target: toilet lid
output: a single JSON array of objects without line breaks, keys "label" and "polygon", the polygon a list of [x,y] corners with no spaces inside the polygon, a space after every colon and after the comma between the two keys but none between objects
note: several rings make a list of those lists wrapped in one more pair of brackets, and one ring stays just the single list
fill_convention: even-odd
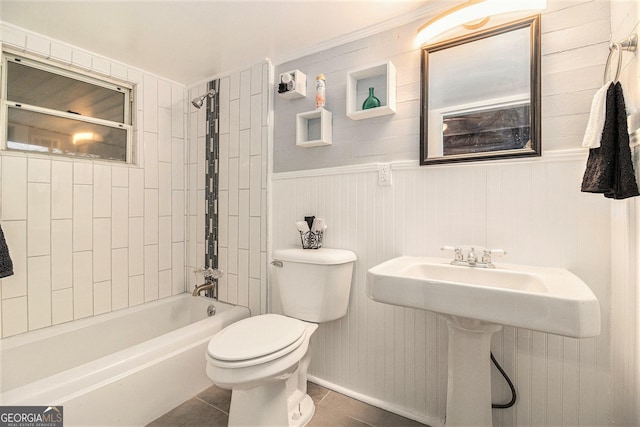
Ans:
[{"label": "toilet lid", "polygon": [[278,351],[299,340],[305,332],[305,323],[299,320],[276,314],[265,314],[241,320],[232,324],[216,334],[210,341],[208,347],[208,354],[215,359],[226,361],[239,361],[258,358]]}]

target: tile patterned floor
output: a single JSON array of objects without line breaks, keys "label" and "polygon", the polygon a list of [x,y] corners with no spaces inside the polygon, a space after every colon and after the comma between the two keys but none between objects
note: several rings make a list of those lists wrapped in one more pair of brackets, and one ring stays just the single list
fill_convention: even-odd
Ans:
[{"label": "tile patterned floor", "polygon": [[[425,425],[370,405],[325,388],[310,382],[308,386],[308,392],[316,406],[316,411],[308,427],[314,427],[420,427]],[[213,386],[163,415],[151,423],[146,427],[175,427],[182,426],[197,427],[201,426],[218,427],[227,426],[231,392]]]}]

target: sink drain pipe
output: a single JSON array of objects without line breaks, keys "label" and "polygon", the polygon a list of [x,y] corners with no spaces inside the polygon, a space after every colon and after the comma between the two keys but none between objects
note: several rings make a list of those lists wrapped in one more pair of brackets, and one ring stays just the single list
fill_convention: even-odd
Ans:
[{"label": "sink drain pipe", "polygon": [[506,409],[511,407],[515,405],[517,398],[516,390],[512,382],[509,377],[504,370],[497,361],[491,352],[490,356],[493,363],[498,370],[500,372],[510,388],[512,397],[508,403],[502,404],[492,404],[492,409]]}]

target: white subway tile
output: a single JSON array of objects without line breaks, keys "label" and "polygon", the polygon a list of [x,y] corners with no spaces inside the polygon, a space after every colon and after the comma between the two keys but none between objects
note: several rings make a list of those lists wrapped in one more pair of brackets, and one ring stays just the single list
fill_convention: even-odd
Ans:
[{"label": "white subway tile", "polygon": [[93,224],[93,282],[103,282],[111,279],[111,218],[95,218]]},{"label": "white subway tile", "polygon": [[27,159],[22,157],[2,156],[2,166],[1,170],[2,182],[2,220],[23,220],[27,219]]},{"label": "white subway tile", "polygon": [[25,32],[19,29],[15,28],[10,28],[3,25],[0,29],[0,34],[3,45],[12,46],[21,49],[25,49],[26,45],[26,38],[27,36]]},{"label": "white subway tile", "polygon": [[53,161],[51,165],[51,215],[52,219],[71,219],[73,212],[73,163],[65,161]]},{"label": "white subway tile", "polygon": [[233,304],[238,304],[238,276],[235,274],[229,274],[227,278],[227,297],[226,302]]},{"label": "white subway tile", "polygon": [[240,79],[240,113],[239,126],[240,130],[246,129],[250,129],[251,113],[251,103],[250,99],[251,89],[251,74],[250,70],[246,70],[241,72]]},{"label": "white subway tile", "polygon": [[188,224],[188,233],[187,240],[188,246],[189,266],[195,267],[202,267],[202,261],[197,259],[197,231],[196,222],[197,224],[196,216],[190,216]]},{"label": "white subway tile", "polygon": [[144,107],[144,131],[147,132],[157,133],[158,129],[158,80],[146,74],[143,76],[144,88],[143,86]]},{"label": "white subway tile", "polygon": [[143,169],[130,169],[129,174],[129,217],[142,217],[144,214],[144,173]]},{"label": "white subway tile", "polygon": [[256,155],[261,154],[262,144],[262,119],[263,115],[262,106],[262,95],[253,95],[251,98],[251,108],[250,151],[250,155]]},{"label": "white subway tile", "polygon": [[[228,301],[228,281],[227,274],[223,274],[223,275],[218,281],[218,296],[221,301]],[[225,247],[219,247],[218,252],[218,268],[224,272],[228,272],[228,249]]]},{"label": "white subway tile", "polygon": [[163,162],[171,162],[171,150],[172,132],[171,127],[172,123],[171,110],[163,108],[159,108],[158,139],[158,161]]},{"label": "white subway tile", "polygon": [[185,147],[185,143],[182,139],[174,138],[172,140],[172,152],[171,175],[171,184],[173,190],[183,190],[185,187],[185,161],[184,157]]},{"label": "white subway tile", "polygon": [[198,191],[198,196],[197,201],[198,205],[197,224],[197,231],[198,235],[197,238],[197,242],[204,243],[205,239],[206,224],[205,223],[205,215],[206,197],[203,191]]},{"label": "white subway tile", "polygon": [[118,79],[125,81],[129,80],[128,79],[128,70],[126,66],[115,62],[111,62],[111,76]]},{"label": "white subway tile", "polygon": [[229,234],[228,238],[229,242],[228,249],[228,265],[229,273],[236,274],[238,273],[238,216],[229,216],[228,220],[229,228]]},{"label": "white subway tile", "polygon": [[128,205],[129,203],[128,188],[118,187],[112,187],[112,211],[111,216],[112,224],[112,239],[111,243],[113,248],[123,248],[128,246],[128,232],[129,220],[128,213],[129,209]]},{"label": "white subway tile", "polygon": [[129,243],[128,247],[129,263],[128,261],[129,269],[129,276],[142,275],[144,272],[144,236],[143,217],[133,217],[129,219]]},{"label": "white subway tile", "polygon": [[161,216],[159,219],[159,239],[158,243],[159,257],[158,266],[159,270],[166,270],[172,268],[172,256],[171,252],[172,246],[172,237],[171,222],[172,218],[169,216]]},{"label": "white subway tile", "polygon": [[13,265],[13,275],[6,277],[1,280],[2,286],[2,292],[1,294],[3,299],[13,298],[27,295],[27,232],[26,221],[2,221],[2,227]]},{"label": "white subway tile", "polygon": [[230,103],[229,94],[229,78],[228,77],[220,79],[219,92],[219,121],[218,119],[219,127],[219,134],[227,134],[229,131],[229,101]]},{"label": "white subway tile", "polygon": [[73,210],[73,251],[87,251],[92,249],[93,218],[92,209],[93,208],[92,187],[88,185],[74,185]]},{"label": "white subway tile", "polygon": [[250,136],[250,130],[245,130],[240,132],[240,138],[239,155],[238,159],[239,163],[238,178],[238,184],[239,188],[244,189],[249,188],[250,182],[250,143],[251,145]]},{"label": "white subway tile", "polygon": [[172,293],[175,295],[187,291],[185,276],[185,246],[184,242],[174,242],[172,245]]},{"label": "white subway tile", "polygon": [[2,300],[2,336],[6,337],[23,333],[28,331],[28,319],[27,296],[22,297]]},{"label": "white subway tile", "polygon": [[262,92],[263,78],[263,64],[259,63],[252,66],[251,71],[251,95],[258,94]]},{"label": "white subway tile", "polygon": [[171,182],[172,178],[171,169],[171,163],[159,162],[159,182],[158,191],[159,201],[158,207],[159,211],[159,215],[171,215],[172,205],[172,187]]},{"label": "white subway tile", "polygon": [[229,88],[229,96],[230,100],[235,100],[239,98],[240,94],[240,73],[236,72],[237,73],[232,73],[230,77]]},{"label": "white subway tile", "polygon": [[159,285],[158,262],[158,245],[145,245],[144,250],[144,301],[147,302],[159,299]]},{"label": "white subway tile", "polygon": [[172,192],[172,222],[171,226],[172,232],[172,242],[184,241],[185,237],[184,229],[185,227],[185,218],[184,191],[177,190]]},{"label": "white subway tile", "polygon": [[106,313],[111,311],[112,292],[111,287],[111,281],[105,281],[101,282],[93,283],[94,305],[94,315]]},{"label": "white subway tile", "polygon": [[144,207],[145,211],[144,218],[144,241],[145,245],[154,244],[158,243],[158,189],[145,189],[144,194]]},{"label": "white subway tile", "polygon": [[111,166],[96,164],[94,165],[93,202],[93,215],[97,218],[106,218],[111,216],[111,201],[112,179]]},{"label": "white subway tile", "polygon": [[49,40],[32,34],[27,34],[26,44],[26,48],[32,53],[42,56],[49,57],[50,53],[50,44],[51,44]]},{"label": "white subway tile", "polygon": [[158,98],[158,107],[164,109],[169,109],[172,107],[171,90],[171,84],[164,80],[158,80],[157,88]]},{"label": "white subway tile", "polygon": [[68,322],[73,320],[73,288],[68,288],[66,289],[54,290],[51,295],[52,303],[52,322],[54,325]]},{"label": "white subway tile", "polygon": [[144,275],[138,275],[129,277],[129,306],[133,306],[138,305],[144,303]]},{"label": "white subway tile", "polygon": [[85,161],[75,161],[73,164],[73,184],[85,184],[89,185],[93,184],[93,169],[92,164]]},{"label": "white subway tile", "polygon": [[111,287],[112,291],[111,298],[112,310],[116,310],[127,307],[129,304],[129,271],[128,267],[129,259],[127,248],[112,249],[112,258]]},{"label": "white subway tile", "polygon": [[144,134],[144,182],[145,188],[158,188],[158,136],[156,133],[146,132]]},{"label": "white subway tile", "polygon": [[250,278],[249,281],[249,302],[248,306],[253,314],[262,314],[261,307],[261,283],[260,279]]},{"label": "white subway tile", "polygon": [[51,179],[51,161],[47,159],[33,158],[28,158],[28,182],[50,183]]},{"label": "white subway tile", "polygon": [[73,257],[73,287],[74,319],[88,317],[93,315],[93,292],[92,251],[84,251],[82,252],[74,252]]},{"label": "white subway tile", "polygon": [[92,71],[101,74],[108,76],[112,75],[111,74],[111,63],[103,58],[93,57],[92,60]]},{"label": "white subway tile", "polygon": [[82,51],[76,50],[72,50],[72,64],[74,65],[88,70],[91,69],[92,63],[92,56]]},{"label": "white subway tile", "polygon": [[172,116],[172,137],[180,138],[180,139],[184,138],[185,128],[184,130],[185,122],[184,102],[186,94],[185,88],[174,84],[172,87],[172,104],[171,108]]},{"label": "white subway tile", "polygon": [[260,237],[261,233],[260,229],[261,225],[261,219],[258,217],[250,217],[250,227],[249,256],[249,276],[253,278],[260,278],[261,270],[261,242]]},{"label": "white subway tile", "polygon": [[204,139],[200,140],[197,147],[197,157],[197,190],[205,190],[206,170],[206,143]]},{"label": "white subway tile", "polygon": [[64,63],[65,64],[70,64],[72,61],[72,49],[68,46],[53,42],[50,45],[50,51],[49,58],[52,60]]},{"label": "white subway tile", "polygon": [[229,191],[219,191],[218,198],[218,245],[226,247],[228,246],[228,234],[229,236],[228,224],[229,208],[228,210]]},{"label": "white subway tile", "polygon": [[229,214],[230,215],[238,215],[239,203],[238,197],[239,193],[238,172],[239,172],[238,167],[238,158],[229,159]]},{"label": "white subway tile", "polygon": [[262,191],[261,187],[262,175],[262,160],[261,156],[251,156],[250,163],[250,197],[249,212],[250,216],[255,216],[257,217],[261,215],[261,201]]},{"label": "white subway tile", "polygon": [[237,293],[238,297],[237,304],[244,306],[249,306],[249,251],[242,249],[238,251],[238,270]]},{"label": "white subway tile", "polygon": [[29,330],[33,330],[43,328],[51,325],[51,279],[50,272],[51,260],[49,256],[36,256],[28,258],[28,292],[29,324]]},{"label": "white subway tile", "polygon": [[229,145],[229,134],[224,135],[220,135],[219,142],[218,172],[218,190],[228,190],[228,173]]},{"label": "white subway tile", "polygon": [[158,294],[159,298],[164,298],[172,295],[172,286],[171,282],[172,278],[172,273],[170,269],[166,270],[159,271],[158,276]]},{"label": "white subway tile", "polygon": [[51,250],[51,226],[50,209],[51,199],[50,184],[36,183],[28,183],[28,196],[27,239],[28,256],[49,255]]},{"label": "white subway tile", "polygon": [[238,247],[244,249],[249,249],[249,190],[239,190],[239,204],[238,227]]},{"label": "white subway tile", "polygon": [[73,242],[72,235],[73,225],[72,220],[66,219],[61,220],[51,220],[51,273],[52,289],[57,290],[67,288],[71,288],[73,283]]},{"label": "white subway tile", "polygon": [[229,144],[229,158],[238,157],[239,153],[240,127],[239,119],[240,109],[240,101],[237,99],[230,103],[230,121]]}]

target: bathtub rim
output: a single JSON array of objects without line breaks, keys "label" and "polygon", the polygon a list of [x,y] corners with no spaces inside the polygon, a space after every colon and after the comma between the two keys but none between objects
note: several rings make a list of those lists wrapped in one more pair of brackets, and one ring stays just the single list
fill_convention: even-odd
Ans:
[{"label": "bathtub rim", "polygon": [[[234,322],[251,315],[249,308],[242,306],[221,302],[202,296],[198,296],[219,308],[223,306],[226,310],[218,311],[216,315],[202,319],[190,324],[126,348],[23,385],[0,392],[0,405],[51,404],[64,405],[65,402],[115,381],[130,374],[173,357],[181,353],[209,341],[212,335],[205,324],[220,320],[221,324],[214,333]],[[130,311],[125,309],[112,316],[115,312],[97,316],[102,321],[148,309],[151,305],[166,304],[177,300],[195,298],[188,293],[184,293],[134,307]],[[58,334],[99,323],[97,319],[79,319],[80,325],[60,325],[68,328],[59,328]],[[33,334],[41,339],[57,335],[49,331],[32,331],[35,332],[49,332],[45,334]],[[12,343],[12,347],[35,341],[29,337],[22,337],[19,344]],[[161,354],[154,352],[159,345],[165,351]]]}]

